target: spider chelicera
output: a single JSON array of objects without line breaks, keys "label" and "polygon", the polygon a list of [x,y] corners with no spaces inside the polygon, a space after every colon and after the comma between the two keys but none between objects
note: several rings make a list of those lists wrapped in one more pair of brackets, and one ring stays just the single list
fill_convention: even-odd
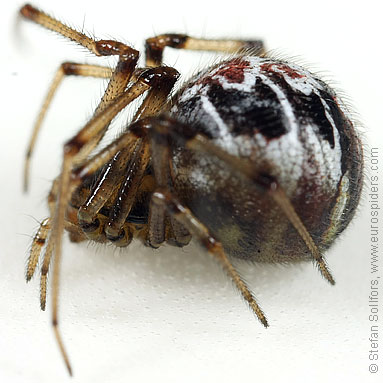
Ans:
[{"label": "spider chelicera", "polygon": [[[284,263],[313,260],[326,280],[334,285],[334,280],[324,261],[323,254],[352,219],[361,193],[363,169],[363,159],[361,143],[344,106],[329,86],[300,66],[266,56],[261,41],[219,40],[199,39],[179,34],[160,35],[146,40],[146,67],[137,67],[139,52],[124,44],[113,40],[95,40],[67,26],[27,3],[20,9],[21,15],[80,44],[97,56],[118,56],[116,68],[67,62],[59,67],[37,120],[26,156],[24,186],[28,187],[29,162],[42,121],[57,88],[65,76],[71,75],[109,78],[109,84],[91,119],[79,132],[64,145],[62,167],[48,197],[50,217],[44,220],[34,238],[25,277],[29,281],[34,274],[43,248],[41,275],[41,309],[46,307],[47,275],[51,261],[54,256],[52,290],[52,321],[55,335],[69,372],[71,368],[59,331],[57,312],[60,262],[63,231],[67,230],[72,241],[92,240],[99,242],[110,242],[120,247],[128,246],[134,237],[155,249],[164,243],[182,247],[188,244],[192,236],[221,264],[263,325],[268,326],[266,318],[251,292],[230,261],[230,256],[251,261]],[[171,92],[180,74],[175,69],[162,64],[164,47],[225,52],[231,56],[215,65],[201,71],[176,92]],[[107,146],[96,151],[111,122],[117,114],[141,95],[146,95],[120,136]]]}]

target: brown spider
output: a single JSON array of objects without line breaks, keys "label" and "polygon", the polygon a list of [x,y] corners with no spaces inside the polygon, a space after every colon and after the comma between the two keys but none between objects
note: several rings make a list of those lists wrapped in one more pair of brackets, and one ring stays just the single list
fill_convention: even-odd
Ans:
[{"label": "brown spider", "polygon": [[[35,272],[41,252],[45,245],[41,274],[41,309],[46,307],[47,276],[52,257],[55,257],[52,286],[52,323],[57,341],[70,375],[72,371],[58,328],[58,295],[60,262],[63,231],[67,230],[72,241],[79,242],[88,239],[99,242],[110,242],[120,247],[128,246],[134,237],[155,249],[165,242],[180,247],[187,245],[193,236],[222,265],[263,325],[268,326],[266,318],[252,294],[233,266],[228,256],[254,261],[288,263],[313,259],[326,280],[334,285],[334,280],[325,263],[323,253],[346,227],[352,218],[361,193],[363,162],[361,144],[345,109],[331,88],[302,67],[265,56],[262,41],[204,40],[178,34],[168,34],[146,39],[146,67],[137,67],[139,52],[120,42],[109,40],[95,40],[71,28],[28,4],[20,8],[21,15],[80,44],[97,56],[119,56],[116,68],[66,62],[59,67],[35,125],[25,162],[24,187],[28,187],[29,162],[41,123],[57,88],[65,76],[72,75],[109,78],[109,84],[91,120],[64,145],[62,168],[52,187],[48,198],[50,217],[44,220],[34,238],[25,276],[29,282]],[[164,47],[197,50],[207,50],[231,53],[230,58],[199,73],[170,98],[179,75],[175,69],[161,65]],[[120,136],[102,150],[95,151],[114,117],[142,94],[146,96]]]}]

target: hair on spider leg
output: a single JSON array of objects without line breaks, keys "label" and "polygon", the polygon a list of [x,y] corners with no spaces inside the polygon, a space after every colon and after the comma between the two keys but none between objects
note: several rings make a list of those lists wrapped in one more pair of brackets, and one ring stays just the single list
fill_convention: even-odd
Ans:
[{"label": "hair on spider leg", "polygon": [[34,216],[31,214],[23,213],[22,215],[26,217],[30,218],[34,221],[39,225],[41,225],[42,221],[38,219]]},{"label": "hair on spider leg", "polygon": [[29,239],[33,239],[33,236],[31,234],[23,233],[16,232],[15,234],[18,235],[28,237]]},{"label": "hair on spider leg", "polygon": [[[92,241],[126,248],[135,238],[153,249],[166,244],[183,248],[193,239],[223,268],[261,323],[267,328],[267,319],[250,288],[230,259],[241,259],[248,262],[287,263],[313,261],[328,282],[335,284],[323,255],[352,220],[360,198],[363,182],[363,148],[351,117],[335,91],[321,79],[300,65],[267,54],[261,40],[203,39],[181,34],[162,34],[145,40],[145,66],[141,68],[138,63],[139,52],[123,42],[112,40],[97,40],[68,27],[45,13],[28,4],[19,11],[24,17],[75,42],[96,56],[117,58],[113,72],[101,66],[72,65],[67,73],[109,79],[108,85],[102,98],[89,120],[64,146],[61,171],[53,183],[48,199],[50,213],[36,234],[29,262],[31,274],[40,258],[40,244],[46,244],[41,282],[44,307],[48,271],[52,262],[52,326],[63,358],[70,375],[73,371],[59,329],[58,300],[62,239],[65,229],[73,242]],[[163,65],[164,48],[226,53],[226,57],[203,69],[176,88],[180,75],[174,68]],[[100,145],[112,122],[120,112],[129,108],[138,100],[142,101],[121,133],[106,146]],[[47,111],[52,97],[47,96],[42,110]]]}]

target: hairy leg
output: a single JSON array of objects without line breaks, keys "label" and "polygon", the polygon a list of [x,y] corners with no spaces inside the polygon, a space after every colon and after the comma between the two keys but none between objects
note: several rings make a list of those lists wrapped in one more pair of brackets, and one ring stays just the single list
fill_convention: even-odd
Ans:
[{"label": "hairy leg", "polygon": [[162,64],[163,60],[163,52],[166,46],[178,49],[221,52],[231,54],[241,52],[246,52],[259,55],[264,52],[263,42],[260,40],[246,40],[224,39],[206,39],[196,38],[182,34],[164,34],[147,39],[145,47],[146,61],[146,66],[157,66]]},{"label": "hairy leg", "polygon": [[70,76],[72,75],[85,77],[110,78],[113,72],[111,68],[95,65],[81,64],[70,62],[66,62],[61,64],[57,71],[49,88],[33,128],[32,134],[28,146],[24,166],[24,191],[28,191],[29,181],[29,174],[30,162],[37,139],[40,130],[44,119],[54,96],[56,93],[58,88],[66,76]]}]

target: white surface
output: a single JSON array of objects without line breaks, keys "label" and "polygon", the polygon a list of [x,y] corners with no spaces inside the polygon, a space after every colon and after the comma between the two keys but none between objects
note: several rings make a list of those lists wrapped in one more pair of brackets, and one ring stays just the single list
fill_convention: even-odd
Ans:
[{"label": "white surface", "polygon": [[[60,309],[61,328],[74,370],[74,382],[177,382],[231,382],[238,381],[307,382],[368,382],[377,380],[383,372],[383,363],[379,360],[380,374],[368,374],[369,328],[367,298],[370,284],[367,203],[347,232],[326,257],[337,281],[335,288],[326,284],[311,264],[291,267],[249,266],[242,263],[240,270],[252,287],[270,322],[270,328],[265,330],[250,312],[218,265],[196,247],[190,246],[182,250],[165,247],[156,252],[136,244],[122,254],[110,247],[64,244]],[[27,141],[44,93],[59,63],[65,60],[95,62],[89,53],[29,23],[15,24],[17,8],[22,4],[2,5],[0,29],[2,38],[1,62],[3,105],[0,116],[2,133],[0,142],[2,211],[0,269],[0,382],[56,382],[69,381],[51,331],[49,313],[40,312],[38,301],[38,278],[26,285],[23,277],[28,248],[37,223],[47,215],[46,195],[59,168],[62,142],[84,123],[96,104],[104,86],[99,80],[67,79],[57,96],[44,126],[32,164],[31,191],[26,196],[21,193],[22,163]],[[141,50],[143,38],[162,32],[183,32],[206,37],[232,36],[264,38],[268,47],[289,56],[298,56],[300,61],[312,63],[311,69],[323,72],[351,98],[366,128],[366,137],[383,151],[381,102],[382,76],[380,72],[382,61],[380,14],[374,1],[361,3],[326,1],[311,3],[306,1],[238,2],[228,4],[195,0],[192,8],[182,7],[180,1],[135,2],[131,1],[41,1],[37,5],[76,26],[83,25],[98,37],[123,39]],[[165,63],[186,71],[199,65],[201,54],[167,50]]]}]

